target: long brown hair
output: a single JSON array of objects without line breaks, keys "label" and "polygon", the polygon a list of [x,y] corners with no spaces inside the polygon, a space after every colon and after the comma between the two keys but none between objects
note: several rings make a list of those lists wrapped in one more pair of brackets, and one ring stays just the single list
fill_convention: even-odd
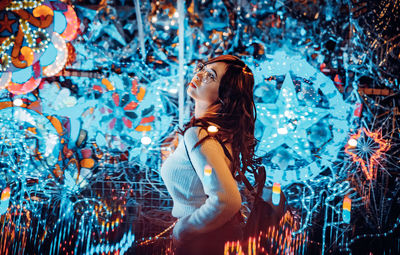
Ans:
[{"label": "long brown hair", "polygon": [[209,125],[215,124],[220,127],[216,134],[210,134],[196,143],[195,148],[208,138],[212,136],[217,139],[220,143],[231,143],[232,147],[232,155],[226,155],[232,160],[231,171],[237,180],[240,180],[240,176],[237,171],[241,171],[244,174],[247,170],[256,174],[257,167],[260,163],[260,159],[255,156],[255,148],[257,141],[254,136],[256,116],[256,109],[253,97],[254,79],[253,74],[249,67],[241,60],[238,57],[230,55],[223,55],[211,59],[204,63],[205,65],[217,62],[222,62],[227,65],[225,74],[221,77],[217,100],[211,104],[205,116],[197,119],[193,116],[191,120],[182,129],[178,129],[178,133],[183,135],[187,129],[193,126],[198,126],[206,130]]}]

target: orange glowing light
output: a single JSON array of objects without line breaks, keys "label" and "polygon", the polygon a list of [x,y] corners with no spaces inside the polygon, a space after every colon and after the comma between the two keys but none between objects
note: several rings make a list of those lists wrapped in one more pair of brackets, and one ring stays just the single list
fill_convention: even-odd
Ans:
[{"label": "orange glowing light", "polygon": [[10,197],[10,188],[8,187],[4,189],[1,194],[1,201],[4,201],[9,199]]},{"label": "orange glowing light", "polygon": [[281,190],[281,185],[279,183],[275,183],[274,182],[273,187],[272,189],[273,193],[278,194],[280,194]]},{"label": "orange glowing light", "polygon": [[74,10],[71,6],[68,6],[68,9],[64,14],[66,18],[67,22],[67,26],[66,28],[61,35],[65,40],[70,41],[74,40],[76,38],[78,30],[79,23],[78,22],[78,18]]},{"label": "orange glowing light", "polygon": [[239,242],[237,241],[230,241],[225,243],[224,250],[224,255],[245,255],[268,254],[297,254],[301,247],[306,241],[307,237],[305,233],[300,233],[293,235],[293,233],[298,232],[300,224],[293,217],[289,211],[282,218],[278,226],[270,226],[266,232],[261,231],[257,234]]},{"label": "orange glowing light", "polygon": [[351,199],[349,197],[345,196],[343,202],[343,210],[351,211]]},{"label": "orange glowing light", "polygon": [[210,176],[212,172],[212,167],[208,165],[207,164],[204,168],[204,175],[206,176]]},{"label": "orange glowing light", "polygon": [[36,79],[33,77],[31,77],[28,81],[22,84],[15,83],[11,81],[9,83],[7,89],[12,93],[18,95],[22,94],[26,94],[32,91],[38,87],[42,79],[40,78]]},{"label": "orange glowing light", "polygon": [[390,148],[390,144],[386,140],[382,139],[381,135],[377,132],[370,132],[364,128],[358,130],[356,134],[351,135],[350,139],[358,140],[360,137],[363,130],[364,134],[374,140],[379,146],[379,147],[371,157],[370,156],[368,167],[364,160],[355,153],[351,149],[355,148],[347,143],[345,147],[345,152],[350,155],[351,155],[354,162],[358,162],[361,166],[363,172],[366,176],[368,180],[374,179],[376,175],[377,163],[382,154]]}]

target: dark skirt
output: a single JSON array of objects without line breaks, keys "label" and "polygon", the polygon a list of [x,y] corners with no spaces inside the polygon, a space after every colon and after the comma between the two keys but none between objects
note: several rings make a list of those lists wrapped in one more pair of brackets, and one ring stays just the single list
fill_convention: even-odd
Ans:
[{"label": "dark skirt", "polygon": [[224,246],[227,241],[234,241],[241,240],[243,236],[243,223],[243,219],[239,211],[231,220],[230,220],[222,226],[210,232],[197,235],[197,236],[188,240],[181,241],[183,242],[178,244],[180,245],[175,245],[175,255],[205,255],[203,254],[212,255],[224,255]]}]

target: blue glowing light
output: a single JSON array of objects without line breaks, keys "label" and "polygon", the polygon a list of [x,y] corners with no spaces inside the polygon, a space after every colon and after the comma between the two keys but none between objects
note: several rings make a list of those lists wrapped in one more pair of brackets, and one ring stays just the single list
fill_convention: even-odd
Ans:
[{"label": "blue glowing light", "polygon": [[[264,163],[267,167],[267,177],[270,182],[279,182],[284,186],[296,182],[300,182],[316,176],[333,162],[345,143],[346,135],[350,127],[345,118],[356,118],[352,115],[354,106],[345,102],[331,80],[298,56],[290,56],[278,50],[271,58],[271,60],[260,64],[256,69],[256,82],[263,84],[265,79],[270,79],[271,85],[270,90],[280,88],[277,95],[266,98],[267,103],[263,103],[264,97],[259,98],[261,102],[256,103],[258,124],[263,133],[258,133],[260,142],[257,149],[257,154],[264,157]],[[276,80],[284,77],[281,86]],[[262,95],[256,90],[256,94]],[[315,153],[318,149],[317,158]],[[276,99],[271,101],[271,97]]]}]

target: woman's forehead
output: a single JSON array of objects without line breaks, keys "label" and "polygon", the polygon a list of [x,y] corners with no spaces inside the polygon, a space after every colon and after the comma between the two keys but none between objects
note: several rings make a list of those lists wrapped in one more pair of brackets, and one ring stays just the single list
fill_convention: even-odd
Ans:
[{"label": "woman's forehead", "polygon": [[215,62],[213,63],[207,64],[206,67],[214,70],[217,74],[217,76],[221,77],[225,72],[226,70],[227,64],[223,62]]}]

